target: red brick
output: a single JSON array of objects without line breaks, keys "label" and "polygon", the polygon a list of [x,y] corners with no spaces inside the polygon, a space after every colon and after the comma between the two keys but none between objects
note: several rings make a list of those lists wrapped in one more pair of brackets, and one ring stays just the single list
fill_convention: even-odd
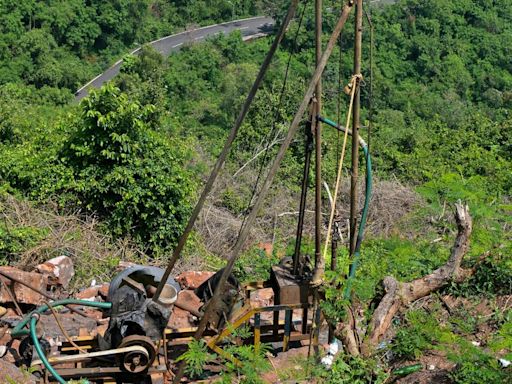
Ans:
[{"label": "red brick", "polygon": [[204,282],[214,275],[214,272],[202,271],[188,271],[182,273],[175,278],[181,285],[185,289],[196,289]]},{"label": "red brick", "polygon": [[36,383],[35,377],[30,374],[25,374],[18,369],[14,364],[8,363],[10,362],[0,360],[0,383],[4,383],[13,382],[21,384]]},{"label": "red brick", "polygon": [[273,288],[266,288],[262,289],[259,289],[255,291],[255,292],[251,294],[251,298],[250,300],[252,305],[256,307],[263,307],[267,306],[272,305],[274,297],[274,293],[272,289]]},{"label": "red brick", "polygon": [[[25,282],[41,291],[46,291],[48,280],[46,276],[37,273],[21,271],[13,267],[4,266],[6,267],[0,267],[0,271],[4,272],[20,280]],[[14,282],[12,286],[13,288],[16,300],[20,303],[37,305],[42,304],[45,299],[43,296],[31,289],[19,283]],[[12,301],[3,283],[0,292],[0,303],[7,303]],[[1,279],[8,284],[12,284],[6,277]]]},{"label": "red brick", "polygon": [[103,297],[105,299],[107,298],[110,285],[109,283],[105,283],[100,286],[98,291],[99,295]]},{"label": "red brick", "polygon": [[96,296],[98,296],[100,286],[94,286],[85,289],[79,292],[75,295],[76,298],[82,300],[95,300]]},{"label": "red brick", "polygon": [[[193,327],[196,325],[193,316],[189,312],[175,306],[174,306],[168,325],[168,327],[172,329],[187,328]],[[201,307],[202,303],[199,298],[195,295],[193,291],[189,290],[180,291],[178,300],[184,302],[197,310]]]},{"label": "red brick", "polygon": [[264,243],[263,242],[258,244],[258,248],[264,251],[265,253],[268,257],[272,256],[273,250],[273,244],[268,242]]}]

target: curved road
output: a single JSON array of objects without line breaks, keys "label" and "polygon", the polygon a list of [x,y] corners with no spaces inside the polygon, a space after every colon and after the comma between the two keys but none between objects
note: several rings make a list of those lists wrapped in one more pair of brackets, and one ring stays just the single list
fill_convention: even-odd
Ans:
[{"label": "curved road", "polygon": [[[245,41],[260,36],[267,35],[272,32],[274,25],[274,20],[269,17],[253,17],[255,18],[243,19],[209,26],[183,32],[178,34],[167,36],[149,43],[152,47],[165,57],[169,56],[171,53],[179,50],[183,44],[200,41],[206,38],[220,33],[227,34],[236,30],[240,30]],[[119,60],[103,73],[93,79],[78,90],[75,94],[75,100],[79,101],[87,95],[90,87],[99,88],[118,74],[123,60]],[[140,47],[129,53],[134,54],[138,54]]]}]

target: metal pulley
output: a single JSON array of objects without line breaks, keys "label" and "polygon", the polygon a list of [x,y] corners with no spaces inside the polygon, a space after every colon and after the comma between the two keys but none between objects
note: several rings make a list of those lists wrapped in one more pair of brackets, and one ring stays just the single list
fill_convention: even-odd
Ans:
[{"label": "metal pulley", "polygon": [[156,348],[153,342],[149,337],[136,335],[132,335],[124,338],[118,348],[133,347],[140,347],[138,348],[119,355],[118,359],[120,368],[130,373],[137,374],[144,372],[152,365],[156,357]]}]

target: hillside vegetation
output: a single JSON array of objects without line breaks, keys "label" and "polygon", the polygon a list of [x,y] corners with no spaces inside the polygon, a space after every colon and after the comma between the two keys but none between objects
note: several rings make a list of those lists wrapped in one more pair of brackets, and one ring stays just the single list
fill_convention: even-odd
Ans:
[{"label": "hillside vegetation", "polygon": [[[362,134],[370,143],[377,181],[367,239],[362,248],[362,260],[355,286],[355,301],[368,304],[382,293],[381,282],[387,274],[405,282],[431,272],[446,262],[456,231],[451,205],[460,199],[468,203],[474,224],[467,264],[473,266],[483,253],[486,257],[470,280],[450,287],[414,307],[396,322],[392,343],[370,360],[339,358],[332,371],[315,373],[329,383],[385,382],[390,367],[422,359],[434,351],[457,366],[446,377],[456,384],[506,383],[511,373],[498,365],[497,357],[512,359],[511,304],[502,298],[512,293],[512,31],[512,3],[507,0],[402,0],[371,9],[374,35],[373,97],[370,101],[370,39],[368,24],[365,28]],[[96,1],[20,1],[1,2],[0,39],[0,170],[2,206],[15,197],[20,203],[43,207],[52,205],[58,213],[99,219],[97,230],[115,241],[126,241],[146,254],[148,262],[162,263],[175,245],[204,182],[271,43],[270,37],[244,43],[239,33],[212,38],[203,43],[187,46],[165,59],[145,45],[139,57],[126,56],[119,77],[76,105],[71,102],[74,90],[134,46],[193,25],[229,19],[233,10],[229,2],[124,0]],[[204,268],[219,268],[255,193],[255,186],[276,152],[314,69],[313,6],[308,1],[300,30],[298,16],[293,23],[240,132],[220,180],[186,252],[186,263]],[[291,251],[304,157],[304,136],[300,133],[285,158],[274,188],[236,272],[243,279],[259,278],[278,257]],[[348,97],[341,92],[352,75],[353,22],[348,23],[324,75],[324,116],[344,122]],[[49,231],[36,222],[18,221],[3,206],[4,216],[12,218],[0,223],[0,263],[15,264],[47,238]],[[325,127],[323,144],[324,178],[331,186],[334,182],[340,134]],[[264,9],[280,19],[288,2],[233,1],[237,16],[252,15]],[[335,23],[341,2],[325,0],[325,39]],[[342,318],[344,310],[336,305],[342,295],[330,290],[324,310]],[[253,247],[256,243],[274,240],[274,257],[268,258]],[[456,298],[458,309],[446,314],[443,299],[448,294]],[[311,252],[311,222],[308,218],[304,252]],[[346,252],[340,249],[339,275],[347,272]],[[484,299],[492,313],[478,313],[473,304]],[[106,257],[94,262],[111,271],[114,263]],[[343,223],[348,216],[346,205],[341,211]]]},{"label": "hillside vegetation", "polygon": [[170,2],[159,0],[37,0],[6,0],[0,3],[0,69],[0,84],[16,82],[33,85],[37,88],[46,88],[54,93],[68,95],[67,90],[74,91],[106,67],[117,56],[146,42],[190,28],[230,20],[234,17],[252,16],[261,9],[261,2],[244,0],[228,1],[174,1]]}]

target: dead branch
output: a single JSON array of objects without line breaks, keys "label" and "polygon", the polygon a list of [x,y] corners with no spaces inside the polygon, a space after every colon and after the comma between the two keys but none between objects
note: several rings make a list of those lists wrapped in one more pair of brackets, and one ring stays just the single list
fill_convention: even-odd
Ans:
[{"label": "dead branch", "polygon": [[[446,264],[437,269],[430,274],[408,283],[401,283],[391,276],[387,276],[383,281],[385,293],[374,313],[367,329],[366,337],[360,348],[362,354],[367,355],[371,353],[379,343],[380,339],[390,327],[393,318],[398,312],[417,300],[429,295],[443,287],[451,281],[460,282],[474,274],[474,269],[461,269],[461,263],[468,250],[472,228],[472,222],[468,206],[458,203],[455,207],[455,215],[458,231],[450,257]],[[348,324],[339,324],[336,330],[338,335],[347,345],[348,352],[352,354],[359,354],[359,350],[354,347],[354,341],[357,340],[353,327]],[[355,321],[352,319],[349,323]]]},{"label": "dead branch", "polygon": [[250,159],[245,163],[234,173],[232,177],[234,178],[242,171],[251,163],[256,160],[259,156],[268,151],[273,147],[278,144],[282,143],[282,139],[279,139],[277,135],[272,142],[267,146],[259,151]]}]

